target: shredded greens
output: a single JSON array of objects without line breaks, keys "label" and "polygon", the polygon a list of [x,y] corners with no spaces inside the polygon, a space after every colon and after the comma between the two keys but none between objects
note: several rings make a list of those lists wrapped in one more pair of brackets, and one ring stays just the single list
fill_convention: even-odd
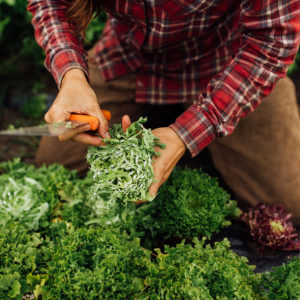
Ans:
[{"label": "shredded greens", "polygon": [[[145,118],[141,118],[135,122],[127,129],[126,133],[124,133],[120,124],[114,125],[110,131],[111,139],[104,140],[107,145],[100,147],[90,147],[87,156],[94,183],[90,192],[89,201],[96,216],[100,217],[108,214],[113,215],[112,209],[120,204],[125,206],[128,202],[132,202],[140,200],[152,201],[154,197],[151,197],[148,191],[149,187],[154,180],[154,176],[152,164],[152,157],[159,154],[155,152],[154,147],[157,146],[163,147],[149,129],[145,129],[142,124],[147,121]],[[115,218],[111,221],[117,221],[119,218],[115,210]]]}]

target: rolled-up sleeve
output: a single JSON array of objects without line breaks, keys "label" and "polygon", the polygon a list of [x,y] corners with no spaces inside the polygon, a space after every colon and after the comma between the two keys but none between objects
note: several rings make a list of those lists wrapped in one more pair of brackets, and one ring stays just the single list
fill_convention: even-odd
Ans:
[{"label": "rolled-up sleeve", "polygon": [[262,98],[270,93],[278,79],[286,76],[288,66],[293,63],[299,47],[300,13],[300,0],[272,0],[268,1],[254,0],[242,0],[241,5],[241,34],[242,41],[240,49],[228,62],[223,71],[213,78],[209,83],[205,94],[200,95],[193,105],[186,110],[170,127],[176,132],[185,143],[192,156],[196,155],[216,138],[231,134],[241,118],[254,110],[260,103]]}]

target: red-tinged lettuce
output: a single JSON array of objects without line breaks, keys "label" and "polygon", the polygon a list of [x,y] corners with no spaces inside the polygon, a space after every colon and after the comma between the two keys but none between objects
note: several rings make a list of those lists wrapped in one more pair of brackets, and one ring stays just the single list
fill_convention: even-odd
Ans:
[{"label": "red-tinged lettuce", "polygon": [[243,213],[241,218],[245,223],[249,225],[250,229],[250,233],[253,240],[257,241],[263,248],[267,248],[275,250],[284,250],[288,251],[295,250],[300,250],[300,243],[299,236],[292,223],[290,220],[291,218],[291,214],[287,214],[284,210],[282,206],[271,205],[267,204],[259,204],[254,207],[250,209],[248,213]]}]

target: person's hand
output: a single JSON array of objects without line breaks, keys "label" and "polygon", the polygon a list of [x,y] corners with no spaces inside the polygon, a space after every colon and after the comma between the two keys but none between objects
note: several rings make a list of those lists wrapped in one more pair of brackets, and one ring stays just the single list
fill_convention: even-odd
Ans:
[{"label": "person's hand", "polygon": [[[96,95],[88,83],[84,73],[79,69],[71,69],[65,73],[62,81],[61,88],[54,102],[44,117],[47,123],[56,123],[69,120],[70,114],[72,113],[85,114],[97,117],[100,123],[98,130],[99,135],[103,138],[109,138],[108,127],[108,123],[103,114],[98,103]],[[97,137],[85,133],[81,133],[72,138],[73,140],[90,145],[99,146],[104,143]]]},{"label": "person's hand", "polygon": [[[167,146],[163,149],[157,146],[155,149],[155,151],[160,153],[160,156],[156,156],[155,155],[153,165],[155,183],[154,181],[149,188],[149,192],[151,196],[155,196],[159,188],[168,178],[173,169],[179,160],[184,154],[186,150],[186,146],[176,133],[172,129],[168,127],[163,127],[152,130],[152,132],[158,139],[159,137],[159,142]],[[122,119],[122,128],[125,133],[127,129],[131,124],[130,118],[126,115]],[[146,201],[142,199],[134,203],[138,204]]]},{"label": "person's hand", "polygon": [[156,156],[155,155],[153,165],[155,183],[154,181],[149,188],[149,192],[151,196],[155,196],[159,188],[168,178],[173,169],[177,163],[184,154],[186,150],[186,146],[180,138],[171,128],[167,127],[163,127],[152,130],[152,132],[155,136],[159,138],[159,142],[167,146],[163,149],[156,147],[155,151],[160,153],[160,156]]}]

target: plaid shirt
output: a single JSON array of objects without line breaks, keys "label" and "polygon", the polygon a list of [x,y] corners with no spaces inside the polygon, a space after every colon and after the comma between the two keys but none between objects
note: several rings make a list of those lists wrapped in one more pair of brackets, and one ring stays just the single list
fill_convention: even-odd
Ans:
[{"label": "plaid shirt", "polygon": [[[103,6],[108,13],[109,17],[102,36],[95,48],[95,59],[104,78],[109,80],[131,72],[136,72],[136,101],[155,104],[191,103],[190,107],[170,126],[181,138],[194,156],[216,138],[232,133],[240,118],[254,110],[260,102],[262,97],[270,93],[276,81],[286,75],[288,65],[293,62],[299,45],[300,16],[300,0],[294,0],[113,0],[102,0]],[[36,39],[46,52],[45,64],[59,85],[65,71],[74,68],[80,68],[88,74],[86,58],[80,37],[73,35],[67,23],[65,1],[53,0],[29,0],[28,10],[32,13]]]}]

